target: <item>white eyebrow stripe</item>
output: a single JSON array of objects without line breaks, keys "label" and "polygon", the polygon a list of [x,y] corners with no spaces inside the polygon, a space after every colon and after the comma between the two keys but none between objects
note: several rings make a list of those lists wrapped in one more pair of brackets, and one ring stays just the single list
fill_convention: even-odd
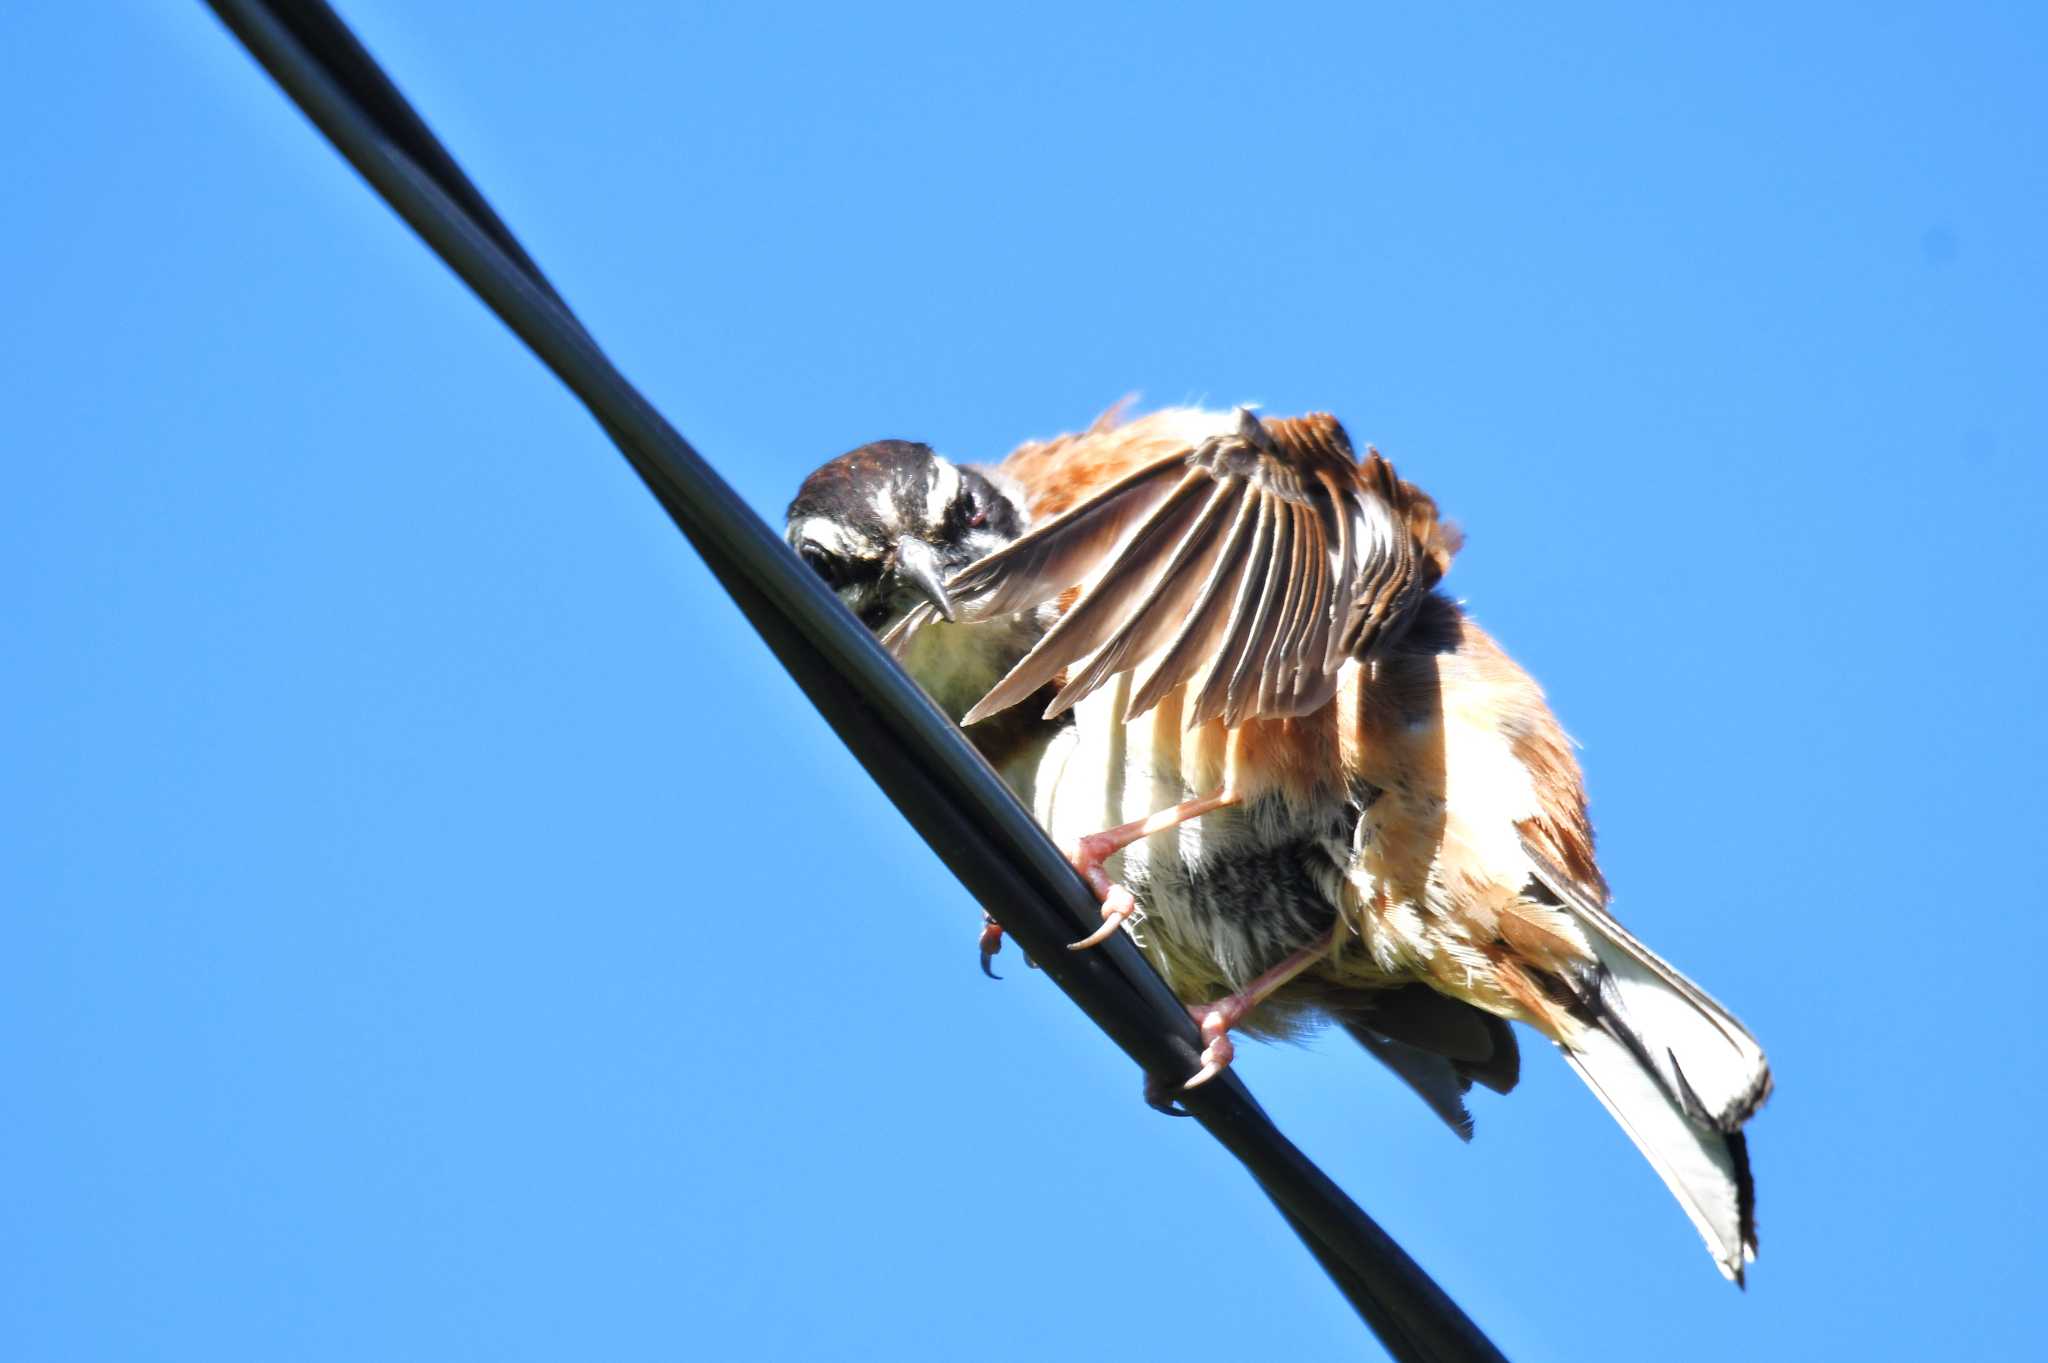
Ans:
[{"label": "white eyebrow stripe", "polygon": [[889,486],[885,483],[876,488],[871,495],[870,503],[884,527],[893,523],[896,518],[896,510]]},{"label": "white eyebrow stripe", "polygon": [[947,510],[961,490],[961,478],[958,468],[948,461],[935,459],[931,483],[927,493],[926,522],[928,526],[937,527],[943,522]]},{"label": "white eyebrow stripe", "polygon": [[845,557],[854,556],[858,551],[857,544],[844,527],[825,517],[810,517],[800,523],[797,530],[798,541],[808,541],[826,552]]}]

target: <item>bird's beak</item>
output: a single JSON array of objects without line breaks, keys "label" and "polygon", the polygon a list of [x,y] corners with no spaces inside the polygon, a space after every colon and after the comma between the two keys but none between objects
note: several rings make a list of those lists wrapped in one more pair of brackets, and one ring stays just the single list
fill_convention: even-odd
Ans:
[{"label": "bird's beak", "polygon": [[895,571],[899,577],[915,586],[946,621],[953,622],[956,618],[953,604],[944,586],[944,577],[936,552],[927,542],[910,536],[905,536],[898,540]]}]

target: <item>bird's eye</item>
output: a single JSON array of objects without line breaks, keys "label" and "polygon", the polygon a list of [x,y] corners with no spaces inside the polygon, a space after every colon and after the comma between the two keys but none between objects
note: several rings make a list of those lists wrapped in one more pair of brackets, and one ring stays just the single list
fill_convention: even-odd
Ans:
[{"label": "bird's eye", "polygon": [[845,566],[842,561],[810,541],[800,546],[798,552],[804,563],[830,586],[836,588],[845,577]]},{"label": "bird's eye", "polygon": [[987,522],[987,511],[977,503],[974,504],[966,522],[969,528],[982,528]]}]

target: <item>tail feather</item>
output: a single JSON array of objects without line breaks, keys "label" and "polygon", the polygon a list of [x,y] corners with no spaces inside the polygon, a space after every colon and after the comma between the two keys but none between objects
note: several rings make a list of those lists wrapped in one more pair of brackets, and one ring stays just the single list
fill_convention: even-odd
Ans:
[{"label": "tail feather", "polygon": [[1768,1064],[1759,1043],[1728,1011],[1627,932],[1604,909],[1592,914],[1580,908],[1578,914],[1599,959],[1593,1008],[1603,1028],[1633,1051],[1671,1100],[1694,1120],[1726,1133],[1736,1132],[1767,1098],[1772,1084]]},{"label": "tail feather", "polygon": [[1663,1179],[1704,1239],[1723,1274],[1740,1285],[1757,1249],[1753,1184],[1743,1134],[1698,1124],[1667,1094],[1657,1076],[1642,1064],[1635,1049],[1604,1030],[1589,1028],[1562,1049],[1569,1062]]},{"label": "tail feather", "polygon": [[1475,1081],[1504,1095],[1515,1087],[1519,1074],[1519,1049],[1507,1021],[1421,984],[1371,992],[1337,1013],[1342,1026],[1367,1050],[1412,1088],[1461,1138],[1470,1141],[1474,1124],[1463,1098]]},{"label": "tail feather", "polygon": [[1625,930],[1603,907],[1581,901],[1570,904],[1592,947],[1597,961],[1579,982],[1578,1026],[1561,1040],[1568,1060],[1655,1168],[1702,1235],[1722,1272],[1739,1285],[1756,1253],[1755,1198],[1742,1126],[1771,1092],[1770,1069],[1759,1043],[1726,1009]]},{"label": "tail feather", "polygon": [[1631,1048],[1672,1100],[1695,1118],[1726,1132],[1736,1132],[1771,1094],[1771,1074],[1761,1046],[1731,1013],[1625,929],[1605,907],[1605,894],[1568,874],[1525,834],[1522,847],[1536,869],[1536,883],[1574,917],[1594,951],[1598,964],[1579,985],[1589,996],[1582,1000],[1606,1030]]},{"label": "tail feather", "polygon": [[1471,1141],[1475,1123],[1463,1099],[1470,1082],[1462,1077],[1451,1060],[1415,1046],[1382,1035],[1361,1023],[1346,1021],[1343,1025],[1358,1043],[1414,1091],[1461,1140]]},{"label": "tail feather", "polygon": [[1658,1172],[1699,1230],[1724,1274],[1739,1284],[1756,1252],[1755,1197],[1742,1127],[1768,1097],[1773,1086],[1768,1062],[1758,1042],[1726,1009],[1622,927],[1606,908],[1603,892],[1568,875],[1525,835],[1524,846],[1555,903],[1573,915],[1595,957],[1566,988],[1578,996],[1568,1009],[1578,1026],[1566,1026],[1558,1042],[1574,1068]]}]

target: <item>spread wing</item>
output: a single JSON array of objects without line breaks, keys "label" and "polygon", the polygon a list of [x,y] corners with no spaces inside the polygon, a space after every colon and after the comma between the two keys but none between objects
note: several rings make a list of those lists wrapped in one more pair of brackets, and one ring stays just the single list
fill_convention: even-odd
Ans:
[{"label": "spread wing", "polygon": [[1341,666],[1399,631],[1415,601],[1437,581],[1455,545],[1454,533],[1437,522],[1433,501],[1400,480],[1375,452],[1359,463],[1341,426],[1327,415],[1262,422],[1243,409],[1236,427],[1146,464],[953,577],[947,588],[964,610],[981,617],[1029,609],[1077,587],[1083,590],[1050,631],[964,718],[969,723],[1013,705],[1064,673],[1066,680],[1046,713],[1055,716],[1117,676],[1150,664],[1132,691],[1125,720],[1147,712],[1177,686],[1193,686],[1189,725],[1219,718],[1233,726],[1254,718],[1301,715],[1319,708],[1333,696]]}]

